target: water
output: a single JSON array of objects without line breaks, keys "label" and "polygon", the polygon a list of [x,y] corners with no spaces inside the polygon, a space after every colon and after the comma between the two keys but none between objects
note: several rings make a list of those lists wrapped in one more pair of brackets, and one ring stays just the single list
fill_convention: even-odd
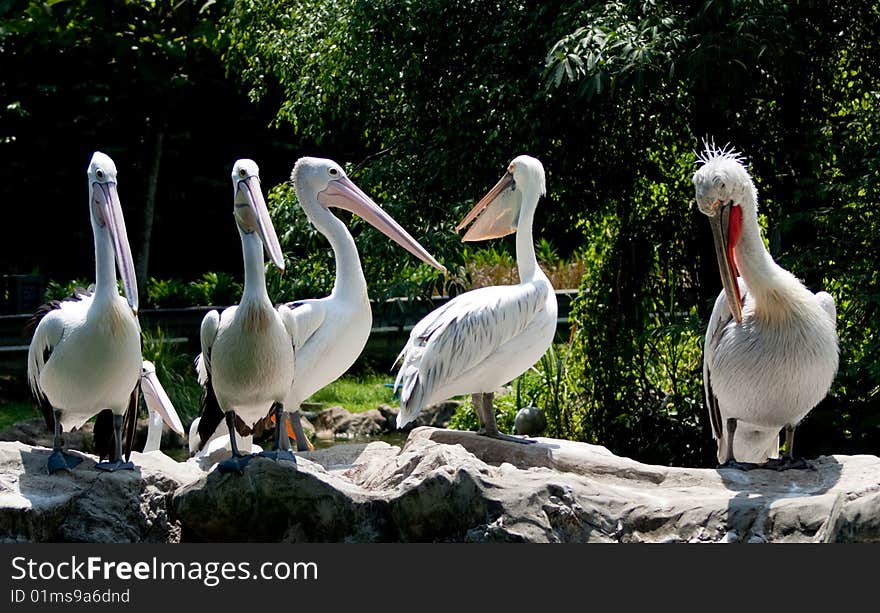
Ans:
[{"label": "water", "polygon": [[340,444],[367,444],[372,442],[381,441],[385,442],[393,446],[402,447],[408,437],[408,433],[404,432],[396,432],[372,436],[365,436],[349,437],[338,435],[334,438],[330,439],[322,438],[316,438],[312,441],[316,449],[322,449],[331,447]]}]

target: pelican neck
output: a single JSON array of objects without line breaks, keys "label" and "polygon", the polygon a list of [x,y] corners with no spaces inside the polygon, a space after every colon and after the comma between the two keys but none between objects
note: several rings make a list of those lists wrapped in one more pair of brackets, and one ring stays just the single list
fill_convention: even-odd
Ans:
[{"label": "pelican neck", "polygon": [[94,302],[115,299],[119,295],[118,291],[116,270],[115,253],[109,230],[106,226],[100,226],[93,220],[93,231],[95,247],[95,263],[96,264]]},{"label": "pelican neck", "polygon": [[262,303],[271,307],[266,287],[264,260],[263,255],[264,249],[262,241],[256,232],[247,233],[239,229],[241,237],[244,266],[244,287],[242,297],[242,303],[248,302],[253,303]]},{"label": "pelican neck", "polygon": [[752,201],[751,212],[743,215],[743,222],[742,231],[738,242],[734,249],[735,261],[739,273],[747,284],[749,293],[759,306],[766,302],[771,294],[775,294],[784,280],[790,276],[787,272],[776,264],[771,255],[765,247],[757,220],[756,207]]},{"label": "pelican neck", "polygon": [[522,199],[523,203],[521,207],[519,218],[517,222],[516,247],[517,265],[521,283],[531,282],[538,276],[545,276],[538,265],[534,246],[533,231],[533,224],[536,207],[540,194],[531,190],[523,190]]},{"label": "pelican neck", "polygon": [[311,210],[304,208],[311,222],[327,239],[334,253],[335,265],[335,278],[331,296],[355,296],[359,297],[367,295],[367,286],[357,248],[356,243],[344,223],[326,208],[316,201],[312,205]]}]

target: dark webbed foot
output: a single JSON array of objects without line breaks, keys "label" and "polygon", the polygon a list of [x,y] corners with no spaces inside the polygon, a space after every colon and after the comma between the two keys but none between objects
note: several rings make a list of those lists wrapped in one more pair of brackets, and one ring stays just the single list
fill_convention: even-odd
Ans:
[{"label": "dark webbed foot", "polygon": [[724,469],[732,469],[744,471],[748,471],[766,467],[762,464],[758,464],[749,462],[740,462],[731,459],[717,466],[717,470]]},{"label": "dark webbed foot", "polygon": [[61,471],[69,472],[71,470],[80,463],[81,463],[83,458],[81,457],[65,453],[59,449],[54,449],[49,458],[47,466],[49,474],[54,474]]},{"label": "dark webbed foot", "polygon": [[122,460],[99,462],[96,466],[97,469],[108,472],[115,472],[119,470],[135,470],[135,465],[130,461],[123,462]]},{"label": "dark webbed foot", "polygon": [[232,457],[222,461],[218,464],[217,469],[219,472],[224,473],[236,472],[242,474],[247,464],[256,456],[252,455],[233,455]]},{"label": "dark webbed foot", "polygon": [[535,440],[509,435],[498,432],[492,433],[482,430],[477,434],[487,437],[505,441],[523,444],[533,444],[538,442]]},{"label": "dark webbed foot", "polygon": [[289,449],[278,449],[276,450],[264,451],[256,455],[270,459],[276,462],[286,461],[296,464],[296,457]]}]

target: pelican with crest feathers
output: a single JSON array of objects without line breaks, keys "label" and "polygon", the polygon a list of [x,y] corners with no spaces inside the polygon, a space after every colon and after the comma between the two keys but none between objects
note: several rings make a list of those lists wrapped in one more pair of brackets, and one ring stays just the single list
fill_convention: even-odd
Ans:
[{"label": "pelican with crest feathers", "polygon": [[[703,373],[707,404],[720,467],[752,468],[762,466],[780,469],[808,466],[803,460],[794,461],[793,440],[795,427],[827,394],[838,367],[838,339],[836,331],[836,311],[833,298],[825,292],[812,293],[795,276],[775,263],[762,241],[757,215],[757,190],[738,152],[708,144],[698,160],[703,163],[693,177],[698,208],[709,217],[723,288],[714,305],[705,337]],[[779,460],[779,432],[784,429],[786,436],[785,457]]]},{"label": "pelican with crest feathers", "polygon": [[[77,289],[69,299],[50,302],[39,309],[30,323],[34,331],[28,354],[28,377],[30,386],[50,429],[54,430],[53,450],[48,461],[48,471],[52,473],[73,468],[82,458],[63,453],[62,432],[80,427],[93,416],[98,416],[94,429],[95,446],[102,461],[96,465],[101,470],[135,469],[129,459],[135,430],[142,374],[141,333],[137,317],[138,299],[136,279],[117,187],[117,169],[112,159],[104,153],[94,152],[88,167],[89,207],[95,247],[96,276],[94,287],[89,290]],[[172,405],[155,394],[147,394],[148,407],[182,434],[182,428]],[[117,286],[117,266],[126,297],[120,297]],[[147,385],[161,387],[157,379],[151,378]]]},{"label": "pelican with crest feathers", "polygon": [[284,271],[283,254],[262,193],[257,165],[253,160],[241,159],[234,164],[232,172],[234,215],[242,245],[244,265],[244,286],[240,303],[221,312],[211,310],[203,319],[200,332],[202,353],[196,359],[197,373],[205,391],[198,430],[201,448],[210,438],[221,420],[225,420],[229,432],[232,457],[218,464],[220,472],[241,472],[253,456],[239,451],[234,433],[248,434],[253,425],[272,414],[276,424],[273,451],[260,454],[276,460],[297,461],[291,452],[283,401],[294,375],[294,354],[295,322],[289,309],[283,305],[274,307],[267,294],[263,254],[265,250],[276,267]]},{"label": "pelican with crest feathers", "polygon": [[366,344],[372,325],[372,315],[366,282],[355,242],[343,222],[329,211],[330,207],[346,210],[359,216],[416,257],[441,271],[447,270],[387,213],[351,181],[339,164],[329,159],[304,157],[296,162],[291,175],[299,203],[309,220],[329,241],[334,253],[336,270],[335,281],[330,295],[324,298],[303,300],[290,303],[297,326],[295,377],[287,395],[286,404],[294,409],[292,422],[299,450],[307,449],[305,438],[297,411],[304,400],[341,376],[356,360]]},{"label": "pelican with crest feathers", "polygon": [[401,363],[394,389],[400,388],[400,410],[397,420],[398,429],[415,419],[423,407],[463,394],[472,394],[473,404],[482,425],[482,435],[526,444],[534,441],[500,433],[497,428],[493,405],[493,391],[523,373],[541,358],[552,343],[557,324],[557,303],[553,287],[537,263],[532,234],[533,219],[539,198],[546,193],[543,165],[533,157],[522,155],[512,161],[503,177],[474,207],[457,226],[458,231],[474,222],[462,239],[466,242],[501,237],[516,231],[516,253],[520,284],[486,287],[460,294],[422,319],[412,330],[408,341],[397,358]]}]

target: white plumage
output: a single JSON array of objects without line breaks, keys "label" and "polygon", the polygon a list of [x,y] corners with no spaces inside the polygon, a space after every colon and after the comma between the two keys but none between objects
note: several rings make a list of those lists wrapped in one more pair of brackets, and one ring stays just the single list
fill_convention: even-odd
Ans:
[{"label": "white plumage", "polygon": [[[139,379],[141,371],[140,330],[134,314],[125,299],[116,294],[96,298],[95,294],[81,295],[80,300],[66,300],[45,315],[37,327],[29,349],[28,364],[29,380],[35,395],[44,395],[54,409],[61,411],[61,424],[65,431],[81,427],[89,419],[104,409],[111,409],[115,414],[122,415],[128,408],[131,395]],[[48,360],[44,362],[44,356],[48,354]]]},{"label": "white plumage", "polygon": [[[417,417],[423,407],[460,394],[489,394],[524,372],[542,357],[553,341],[557,320],[557,305],[554,290],[536,260],[532,235],[533,218],[538,200],[545,191],[544,171],[539,161],[529,156],[520,156],[512,161],[505,176],[474,208],[459,225],[459,229],[477,219],[463,240],[480,240],[502,236],[516,230],[516,250],[520,281],[518,285],[486,287],[461,294],[427,315],[414,328],[398,359],[401,363],[395,385],[401,390],[397,427],[402,427]],[[484,413],[477,407],[487,433],[493,435],[494,419],[490,401]]]},{"label": "white plumage", "polygon": [[698,207],[709,216],[713,227],[724,289],[716,300],[705,337],[704,366],[704,387],[720,463],[733,462],[762,463],[779,456],[779,431],[786,428],[788,460],[792,461],[793,429],[828,392],[838,366],[835,300],[825,292],[813,294],[789,272],[776,264],[764,246],[757,221],[757,191],[738,154],[709,146],[701,158],[703,164],[694,177]]},{"label": "white plumage", "polygon": [[218,466],[221,471],[242,469],[245,460],[237,447],[234,434],[236,416],[249,428],[273,411],[276,419],[276,439],[273,457],[280,458],[279,451],[288,459],[289,441],[285,425],[284,399],[294,376],[294,339],[296,335],[296,324],[290,309],[283,305],[275,309],[267,294],[263,261],[264,248],[278,268],[284,269],[283,255],[262,194],[257,166],[252,160],[242,159],[235,163],[232,173],[235,217],[242,243],[245,274],[244,290],[239,304],[225,309],[222,314],[215,310],[204,316],[200,332],[202,351],[196,362],[199,380],[206,389],[203,411],[199,418],[200,447],[204,446],[224,416],[229,430],[233,457]]},{"label": "white plumage", "polygon": [[[102,469],[134,468],[121,460],[124,451],[122,437],[123,416],[130,411],[131,433],[137,412],[137,388],[141,372],[140,328],[136,316],[138,302],[136,282],[124,220],[117,191],[117,171],[113,160],[101,152],[94,152],[87,170],[89,189],[89,207],[95,247],[96,275],[94,290],[77,292],[72,299],[46,305],[35,317],[39,319],[29,348],[28,377],[31,388],[43,411],[48,424],[55,425],[54,451],[49,460],[49,472],[69,469],[71,465],[61,452],[61,431],[80,427],[90,418],[107,409],[113,413],[112,424],[96,425],[96,444],[100,455],[111,456],[112,462],[97,464]],[[119,296],[116,283],[117,263],[127,298]]]},{"label": "white plumage", "polygon": [[292,419],[300,450],[306,449],[307,442],[300,426],[297,410],[304,400],[338,378],[351,367],[364,348],[372,327],[372,313],[365,280],[355,242],[344,224],[327,207],[343,208],[358,215],[421,260],[441,270],[445,270],[418,242],[352,182],[338,164],[328,159],[304,157],[296,162],[291,177],[300,204],[310,221],[329,241],[334,253],[336,270],[335,283],[329,296],[290,303],[297,328],[296,345],[297,356],[294,379],[284,402],[295,411]]}]

